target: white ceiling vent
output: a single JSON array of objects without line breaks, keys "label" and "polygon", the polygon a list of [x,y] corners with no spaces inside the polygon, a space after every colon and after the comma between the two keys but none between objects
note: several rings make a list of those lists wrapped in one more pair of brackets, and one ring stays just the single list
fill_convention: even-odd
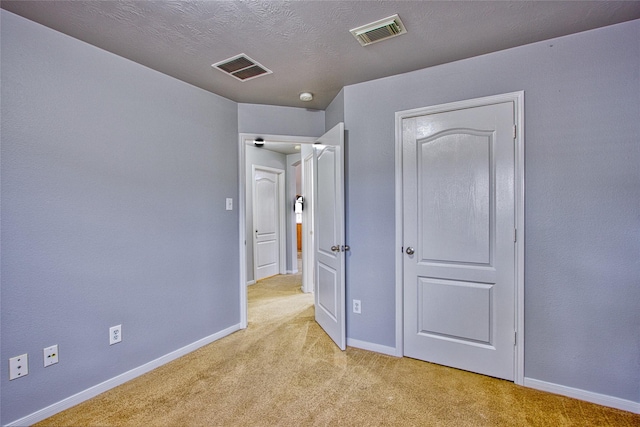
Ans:
[{"label": "white ceiling vent", "polygon": [[241,81],[246,81],[258,77],[273,73],[270,70],[250,58],[244,54],[241,54],[211,65],[215,68]]},{"label": "white ceiling vent", "polygon": [[380,41],[403,34],[407,32],[398,15],[397,14],[350,30],[350,31],[363,47],[376,42]]}]

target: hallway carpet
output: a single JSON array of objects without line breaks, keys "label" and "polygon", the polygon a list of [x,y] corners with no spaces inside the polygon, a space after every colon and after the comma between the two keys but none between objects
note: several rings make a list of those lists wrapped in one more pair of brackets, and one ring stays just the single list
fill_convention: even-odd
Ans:
[{"label": "hallway carpet", "polygon": [[640,426],[640,416],[630,413],[518,386],[510,382],[406,358],[397,358],[353,348],[340,352],[313,319],[313,295],[300,293],[300,275],[270,277],[249,288],[249,328],[233,334],[39,423],[45,426],[431,426]]}]

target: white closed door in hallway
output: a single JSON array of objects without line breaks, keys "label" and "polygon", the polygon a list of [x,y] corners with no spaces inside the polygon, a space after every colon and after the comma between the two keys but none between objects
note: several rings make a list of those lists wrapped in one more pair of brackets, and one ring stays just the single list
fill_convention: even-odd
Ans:
[{"label": "white closed door in hallway", "polygon": [[411,357],[510,380],[514,380],[515,308],[515,277],[514,102],[503,102],[408,117],[402,121],[403,237],[404,336],[404,355]]},{"label": "white closed door in hallway", "polygon": [[279,171],[255,167],[253,174],[253,185],[254,203],[253,210],[255,280],[279,274],[280,270],[280,218]]}]

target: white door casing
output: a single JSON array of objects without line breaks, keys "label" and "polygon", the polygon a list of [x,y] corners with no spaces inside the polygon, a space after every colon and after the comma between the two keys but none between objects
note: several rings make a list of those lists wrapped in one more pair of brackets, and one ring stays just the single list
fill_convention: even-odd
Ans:
[{"label": "white door casing", "polygon": [[313,145],[301,145],[302,169],[302,189],[304,199],[302,215],[302,291],[307,293],[314,292],[314,276],[315,254],[313,234],[314,209],[313,200],[314,177],[313,162]]},{"label": "white door casing", "polygon": [[253,165],[253,219],[254,277],[256,281],[266,277],[284,273],[284,222],[284,170]]},{"label": "white door casing", "polygon": [[522,154],[515,119],[520,118],[522,93],[518,93],[416,110],[397,114],[398,135],[401,141],[401,205],[399,209],[401,223],[401,270],[403,297],[403,353],[407,356],[510,380],[522,381],[521,348],[515,347],[517,330],[522,331],[522,289],[519,246],[516,242],[516,229],[522,219],[519,204],[521,164],[517,162]]},{"label": "white door casing", "polygon": [[314,200],[315,284],[315,317],[317,322],[327,333],[342,351],[346,349],[345,296],[345,252],[349,248],[345,243],[344,210],[344,124],[340,123],[319,138],[314,148]]}]

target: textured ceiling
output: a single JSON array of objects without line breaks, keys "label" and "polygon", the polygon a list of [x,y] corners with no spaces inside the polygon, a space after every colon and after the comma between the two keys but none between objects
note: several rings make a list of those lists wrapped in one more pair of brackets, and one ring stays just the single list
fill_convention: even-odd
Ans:
[{"label": "textured ceiling", "polygon": [[[640,18],[640,1],[321,1],[3,1],[2,8],[199,87],[239,102],[325,109],[341,88],[347,85],[436,65],[577,32]],[[350,33],[349,29],[395,14],[399,14],[409,32],[404,35],[363,48]],[[212,64],[243,52],[274,73],[242,83],[212,68]],[[297,96],[304,91],[314,92],[315,99],[308,103],[301,102]]]}]

